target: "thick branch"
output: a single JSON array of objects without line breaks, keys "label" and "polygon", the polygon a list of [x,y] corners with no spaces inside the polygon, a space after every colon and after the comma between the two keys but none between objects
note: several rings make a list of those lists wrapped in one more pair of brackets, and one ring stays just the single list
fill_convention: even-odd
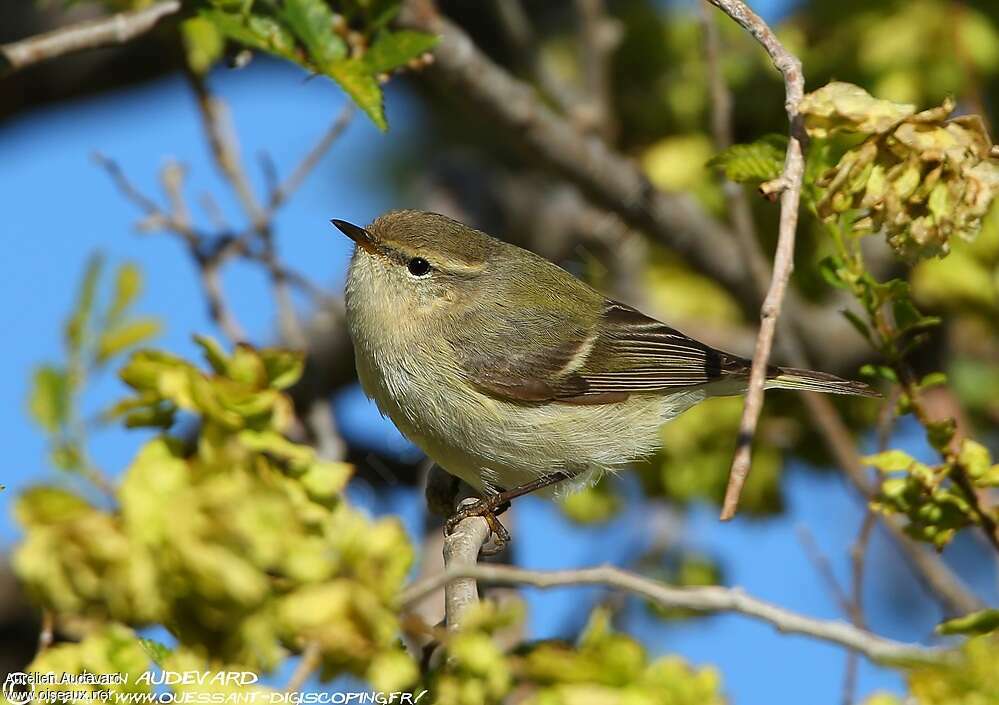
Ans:
[{"label": "thick branch", "polygon": [[6,65],[0,67],[0,75],[11,73],[45,60],[78,51],[125,43],[134,38],[151,30],[160,19],[178,12],[182,6],[180,0],[165,0],[140,10],[116,14],[111,16],[88,21],[31,37],[15,42],[0,46],[0,54]]},{"label": "thick branch", "polygon": [[527,585],[542,588],[565,586],[600,585],[623,590],[639,595],[661,606],[711,612],[735,612],[772,625],[780,632],[804,635],[852,649],[878,663],[937,662],[947,660],[949,654],[946,650],[893,641],[840,621],[821,620],[804,616],[750,596],[738,589],[719,587],[673,587],[611,566],[565,571],[530,571],[509,566],[489,565],[469,565],[461,568],[451,566],[445,573],[418,582],[404,591],[399,599],[404,607],[411,606],[442,586],[458,580],[472,579],[494,584]]},{"label": "thick branch", "polygon": [[789,140],[783,172],[777,181],[763,186],[769,193],[781,192],[781,207],[778,240],[770,286],[761,310],[761,325],[753,357],[748,393],[739,427],[738,444],[732,465],[721,516],[723,520],[732,519],[737,509],[741,490],[750,469],[752,443],[762,407],[767,370],[777,324],[792,269],[798,212],[804,169],[803,149],[804,133],[797,107],[804,93],[804,82],[800,61],[783,46],[769,27],[742,0],[709,0],[751,33],[765,49],[784,79],[786,92],[785,105],[789,122]]}]

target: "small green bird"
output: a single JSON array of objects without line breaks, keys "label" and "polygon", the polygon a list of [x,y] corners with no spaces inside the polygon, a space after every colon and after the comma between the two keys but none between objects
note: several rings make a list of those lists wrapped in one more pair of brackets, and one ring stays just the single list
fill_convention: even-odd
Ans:
[{"label": "small green bird", "polygon": [[[335,218],[331,222],[356,243],[346,283],[346,312],[361,386],[398,428],[444,470],[473,486],[484,499],[453,517],[448,526],[470,515],[487,516],[499,541],[507,537],[493,515],[513,498],[535,490],[570,491],[652,453],[661,444],[659,426],[708,397],[746,392],[751,361],[713,348],[602,294],[544,258],[439,214],[404,210],[388,212],[365,229]],[[877,397],[867,385],[818,372],[772,366],[766,387]]]}]

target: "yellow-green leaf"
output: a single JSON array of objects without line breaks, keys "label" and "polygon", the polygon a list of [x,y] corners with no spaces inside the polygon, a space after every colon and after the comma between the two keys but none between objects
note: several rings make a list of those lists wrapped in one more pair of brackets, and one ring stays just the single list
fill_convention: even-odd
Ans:
[{"label": "yellow-green leaf", "polygon": [[113,296],[108,314],[108,321],[113,324],[119,320],[121,316],[131,305],[142,291],[142,274],[138,266],[132,263],[124,263],[116,271]]},{"label": "yellow-green leaf", "polygon": [[34,420],[44,429],[50,433],[54,433],[66,420],[69,408],[68,380],[65,370],[51,365],[42,365],[35,370],[29,400],[29,409]]},{"label": "yellow-green leaf", "polygon": [[150,318],[142,318],[124,324],[102,333],[98,341],[97,360],[101,364],[110,358],[127,349],[147,341],[159,334],[161,326],[158,320]]},{"label": "yellow-green leaf", "polygon": [[93,309],[94,302],[98,280],[103,266],[103,259],[98,253],[88,259],[83,279],[77,297],[77,306],[67,322],[65,329],[66,344],[70,351],[79,351],[82,347]]},{"label": "yellow-green leaf", "polygon": [[187,63],[191,70],[198,74],[205,74],[221,56],[224,48],[224,41],[223,36],[216,24],[206,17],[199,15],[188,19],[181,23],[180,30]]},{"label": "yellow-green leaf", "polygon": [[384,112],[382,91],[376,79],[365,61],[360,59],[345,59],[330,64],[327,69],[327,74],[334,79],[355,102],[371,119],[380,130],[385,131],[388,127]]},{"label": "yellow-green leaf", "polygon": [[985,475],[990,469],[992,462],[990,454],[987,448],[983,445],[971,439],[963,439],[959,454],[959,462],[964,469],[972,478],[977,479]]},{"label": "yellow-green leaf", "polygon": [[906,453],[900,450],[889,450],[877,454],[866,456],[862,459],[864,464],[875,468],[881,472],[887,473],[907,470],[916,463],[915,459]]},{"label": "yellow-green leaf", "polygon": [[825,138],[836,132],[853,132],[871,134],[884,133],[917,111],[914,105],[894,103],[890,101],[876,99],[859,86],[842,82],[832,82],[813,92],[805,95],[799,105],[799,111],[804,116],[805,126],[810,136],[817,138]]},{"label": "yellow-green leaf", "polygon": [[431,50],[437,42],[437,36],[421,32],[409,30],[402,30],[394,32],[382,32],[364,55],[364,59],[373,74],[385,73],[405,65],[411,60]]},{"label": "yellow-green leaf", "polygon": [[787,136],[772,134],[748,144],[736,144],[722,151],[709,161],[708,165],[720,169],[728,180],[738,182],[762,182],[776,178],[782,172],[787,142]]},{"label": "yellow-green leaf", "polygon": [[985,609],[957,618],[946,621],[937,626],[936,631],[940,634],[987,634],[999,629],[999,609]]}]

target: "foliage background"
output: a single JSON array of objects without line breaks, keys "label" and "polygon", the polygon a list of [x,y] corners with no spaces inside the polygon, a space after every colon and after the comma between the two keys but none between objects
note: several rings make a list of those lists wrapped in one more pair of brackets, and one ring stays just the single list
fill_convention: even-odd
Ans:
[{"label": "foliage background", "polygon": [[[210,189],[235,221],[239,211],[213,170],[189,92],[180,77],[168,75],[46,105],[24,101],[0,123],[0,177],[3,193],[0,326],[12,335],[3,352],[0,421],[5,443],[0,539],[8,549],[19,537],[8,510],[11,496],[48,473],[44,441],[23,413],[30,372],[39,361],[60,357],[60,321],[72,305],[83,261],[97,247],[113,262],[134,261],[142,266],[148,284],[138,308],[165,321],[159,346],[187,357],[196,355],[191,332],[212,330],[189,263],[171,238],[130,235],[136,215],[88,158],[94,149],[114,157],[145,192],[156,191],[156,171],[167,154],[188,163],[192,193]],[[806,525],[842,580],[847,576],[847,551],[861,522],[861,507],[840,475],[788,456],[781,478],[783,513],[762,518],[743,515],[730,525],[717,524],[715,505],[695,500],[682,515],[646,498],[633,478],[622,490],[633,509],[602,525],[578,527],[552,506],[530,498],[518,504],[516,563],[533,568],[575,567],[609,561],[627,565],[657,549],[660,535],[719,564],[725,581],[802,613],[836,618],[840,613],[797,536],[795,526]],[[420,204],[428,177],[445,159],[441,138],[475,141],[419,89],[395,80],[386,92],[390,131],[384,136],[358,118],[277,220],[282,251],[288,264],[337,291],[341,287],[349,244],[327,226],[329,216],[364,223],[389,207]],[[986,24],[958,42],[969,52],[955,68],[953,47],[936,35],[951,3],[921,2],[904,11],[894,2],[870,11],[867,3],[818,2],[798,8],[780,2],[754,4],[771,21],[799,8],[807,19],[798,26],[810,89],[833,77],[859,82],[878,96],[932,105],[949,93],[967,94],[967,77],[975,76],[977,94],[994,116],[999,57],[989,48],[999,32],[996,8],[981,2]],[[658,620],[636,601],[622,611],[618,626],[640,637],[655,653],[677,652],[696,664],[715,664],[723,675],[724,691],[736,702],[832,701],[839,697],[843,652],[828,646],[776,633],[733,615],[671,623]],[[698,59],[688,6],[620,3],[622,15],[670,14],[666,52],[628,43],[620,62],[621,114],[631,129],[620,138],[625,148],[644,155],[655,179],[685,188],[703,186],[705,173],[682,169],[710,156]],[[300,71],[260,57],[241,72],[218,70],[210,80],[230,105],[248,164],[261,148],[271,152],[281,173],[286,173],[322,132],[345,98],[324,81],[303,81]],[[874,536],[866,594],[871,629],[902,640],[927,640],[940,615],[879,535]],[[352,446],[412,464],[417,455],[353,387],[333,401],[343,433]],[[760,62],[729,67],[736,80],[738,130],[746,139],[780,128],[780,89]],[[577,588],[543,593],[527,590],[530,637],[573,636],[600,592]],[[224,280],[235,310],[255,342],[275,341],[273,303],[258,269],[236,265]],[[351,499],[376,514],[400,514],[415,541],[423,536],[423,501],[420,489],[404,483],[390,485],[360,477],[350,484]],[[967,535],[946,551],[946,559],[993,605],[999,600],[995,567],[977,559],[981,546]],[[92,450],[103,467],[120,468],[131,458],[143,432],[113,430],[101,435]],[[903,692],[897,674],[862,663],[859,695],[879,689]],[[88,403],[96,410],[121,396],[120,383],[109,373],[98,380]],[[895,443],[918,457],[930,457],[917,427],[902,422]],[[643,71],[665,73],[661,92],[641,91]],[[568,258],[583,271],[589,258],[575,254]],[[261,188],[260,171],[250,169]]]}]

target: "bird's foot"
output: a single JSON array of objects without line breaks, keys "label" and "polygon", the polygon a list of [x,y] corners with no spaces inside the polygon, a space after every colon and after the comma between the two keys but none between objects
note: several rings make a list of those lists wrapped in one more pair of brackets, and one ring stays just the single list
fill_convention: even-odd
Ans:
[{"label": "bird's foot", "polygon": [[451,535],[459,524],[467,518],[476,517],[482,517],[487,523],[492,541],[492,545],[485,544],[481,551],[483,555],[494,555],[502,551],[511,540],[511,536],[509,532],[496,516],[509,509],[509,502],[497,495],[490,497],[477,499],[473,502],[463,503],[446,521],[444,527],[445,536]]}]

